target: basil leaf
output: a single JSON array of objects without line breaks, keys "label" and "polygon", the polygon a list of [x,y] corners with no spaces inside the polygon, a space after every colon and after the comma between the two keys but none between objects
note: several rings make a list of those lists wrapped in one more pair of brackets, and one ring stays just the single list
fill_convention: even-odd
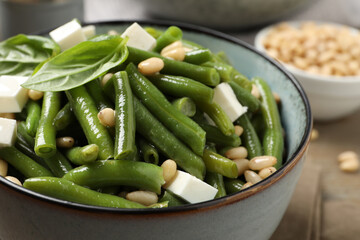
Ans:
[{"label": "basil leaf", "polygon": [[49,39],[44,37],[38,36],[30,36],[19,34],[4,41],[0,43],[0,75],[9,75],[30,76],[37,65],[52,56],[60,52],[60,48],[56,43]]},{"label": "basil leaf", "polygon": [[119,36],[99,39],[92,41],[85,41],[69,49],[50,59],[46,62],[22,85],[23,87],[40,91],[62,91],[71,89],[82,85],[105,74],[108,70],[119,65],[126,60],[128,53],[125,40]]}]

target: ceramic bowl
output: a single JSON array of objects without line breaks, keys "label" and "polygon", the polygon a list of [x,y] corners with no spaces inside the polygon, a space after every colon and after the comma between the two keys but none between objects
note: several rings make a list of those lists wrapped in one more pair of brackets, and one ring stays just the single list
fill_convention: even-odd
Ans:
[{"label": "ceramic bowl", "polygon": [[[91,206],[73,203],[38,194],[16,185],[0,177],[0,239],[8,240],[19,239],[63,239],[89,240],[94,239],[171,239],[175,240],[180,239],[241,239],[257,240],[270,238],[280,221],[288,205],[301,171],[309,141],[309,137],[312,125],[312,118],[307,98],[299,83],[278,64],[253,48],[237,39],[212,30],[181,24],[176,24],[184,30],[184,38],[200,43],[216,52],[225,51],[238,70],[248,76],[258,76],[264,78],[282,98],[281,112],[283,125],[286,131],[286,163],[270,177],[241,192],[217,199],[201,203],[163,209],[119,209]],[[97,24],[97,33],[104,33],[111,29],[122,32],[131,22],[117,22]],[[141,26],[167,27],[170,23],[140,22]]]},{"label": "ceramic bowl", "polygon": [[[360,108],[360,76],[350,76],[344,77],[320,75],[307,72],[292,65],[282,63],[290,73],[291,72],[303,87],[309,99],[314,120],[325,121],[335,120],[350,115]],[[254,46],[263,53],[267,53],[263,45],[263,40],[276,24],[267,27],[259,31],[255,38]],[[298,27],[303,23],[301,22],[287,22],[292,26]],[[345,26],[333,23],[325,23],[330,24],[336,27],[343,27]],[[348,27],[352,32],[358,32],[358,30]],[[317,24],[326,24],[323,22],[314,22]]]},{"label": "ceramic bowl", "polygon": [[311,1],[307,0],[220,0],[170,0],[172,1],[164,0],[135,0],[144,5],[147,12],[154,16],[166,19],[177,20],[223,30],[228,30],[249,28],[269,22],[291,14],[304,8]]}]

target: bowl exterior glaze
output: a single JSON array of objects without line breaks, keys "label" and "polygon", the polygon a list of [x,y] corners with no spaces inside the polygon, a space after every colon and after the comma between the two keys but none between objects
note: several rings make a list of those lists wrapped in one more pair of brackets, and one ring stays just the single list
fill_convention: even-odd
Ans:
[{"label": "bowl exterior glaze", "polygon": [[[270,84],[271,88],[281,96],[282,102],[280,110],[284,127],[286,131],[286,164],[270,177],[252,186],[246,190],[229,196],[202,203],[166,209],[140,209],[136,210],[101,208],[66,202],[37,194],[11,183],[0,177],[0,239],[8,240],[27,239],[31,240],[52,239],[150,239],[208,239],[249,239],[260,240],[270,238],[280,221],[286,209],[300,174],[308,145],[312,121],[310,109],[306,96],[300,86],[293,77],[287,74],[280,65],[264,56],[248,45],[234,38],[209,30],[176,24],[183,29],[185,38],[202,44],[215,52],[225,51],[233,65],[241,72],[247,76],[256,76],[264,78]],[[97,26],[97,32],[106,32],[111,29],[121,31],[131,23],[104,23]],[[163,25],[138,22],[142,25],[162,27]]]},{"label": "bowl exterior glaze", "polygon": [[[279,223],[288,204],[301,171],[303,160],[301,158],[291,171],[274,184],[260,192],[245,198],[240,201],[236,200],[222,203],[222,206],[203,209],[197,209],[187,212],[176,212],[160,214],[118,214],[109,212],[89,211],[83,211],[47,202],[22,194],[0,184],[0,204],[1,208],[0,219],[0,238],[6,240],[26,239],[31,240],[59,240],[68,239],[87,240],[110,239],[148,239],[165,240],[171,239],[176,240],[191,239],[198,240],[243,239],[256,240],[269,239]],[[252,192],[258,191],[257,187],[248,190]]]}]

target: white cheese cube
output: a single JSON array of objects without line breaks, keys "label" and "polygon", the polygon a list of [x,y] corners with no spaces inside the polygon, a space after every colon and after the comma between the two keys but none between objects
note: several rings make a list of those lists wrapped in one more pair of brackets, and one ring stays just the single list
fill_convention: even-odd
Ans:
[{"label": "white cheese cube", "polygon": [[86,40],[86,38],[82,30],[82,28],[78,21],[75,19],[61,26],[54,30],[49,33],[50,37],[57,43],[58,43],[62,51],[63,51],[72,47],[76,45],[81,42]]},{"label": "white cheese cube", "polygon": [[216,195],[218,190],[210,185],[193,176],[188,173],[178,170],[174,179],[166,189],[190,203],[197,203],[214,199],[215,195]]},{"label": "white cheese cube", "polygon": [[0,148],[4,147],[8,147],[13,145],[15,141],[16,138],[17,128],[16,120],[3,118],[0,118]]},{"label": "white cheese cube", "polygon": [[85,35],[86,39],[88,39],[96,35],[96,29],[94,25],[87,25],[89,26],[82,27],[83,34]]},{"label": "white cheese cube", "polygon": [[8,113],[21,112],[24,106],[28,99],[28,90],[20,86],[28,79],[28,77],[14,76],[2,75],[4,76],[0,76],[0,113]]},{"label": "white cheese cube", "polygon": [[146,30],[142,28],[139,24],[135,22],[125,30],[121,37],[126,38],[124,37],[128,37],[128,41],[127,44],[128,46],[148,51],[152,50],[156,45],[156,39],[149,34]]},{"label": "white cheese cube", "polygon": [[220,105],[221,107],[229,117],[232,122],[239,118],[242,114],[246,113],[247,109],[247,107],[243,107],[237,99],[235,94],[231,87],[228,83],[224,82],[215,87],[214,90],[214,96],[213,101]]}]

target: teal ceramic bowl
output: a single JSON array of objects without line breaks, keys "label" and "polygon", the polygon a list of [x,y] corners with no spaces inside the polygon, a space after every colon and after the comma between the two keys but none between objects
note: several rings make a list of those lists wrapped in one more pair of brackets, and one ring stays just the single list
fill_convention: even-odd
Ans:
[{"label": "teal ceramic bowl", "polygon": [[[117,209],[91,206],[73,203],[56,199],[32,192],[14,184],[0,177],[0,239],[8,240],[25,239],[32,240],[53,239],[75,239],[79,240],[102,239],[154,239],[158,240],[167,239],[193,239],[197,240],[238,239],[258,240],[270,238],[280,221],[287,207],[301,172],[302,167],[309,142],[312,120],[309,104],[305,93],[294,77],[286,72],[280,65],[248,45],[235,38],[212,30],[176,23],[184,32],[184,38],[200,43],[214,51],[225,51],[236,68],[248,77],[258,76],[264,78],[270,84],[271,88],[281,96],[282,102],[281,110],[282,122],[286,132],[286,162],[280,169],[268,178],[238,193],[214,200],[201,203],[164,209]],[[97,23],[97,33],[106,32],[111,29],[120,32],[128,26],[131,22]],[[164,28],[175,23],[138,22],[143,26],[147,25]]]}]

